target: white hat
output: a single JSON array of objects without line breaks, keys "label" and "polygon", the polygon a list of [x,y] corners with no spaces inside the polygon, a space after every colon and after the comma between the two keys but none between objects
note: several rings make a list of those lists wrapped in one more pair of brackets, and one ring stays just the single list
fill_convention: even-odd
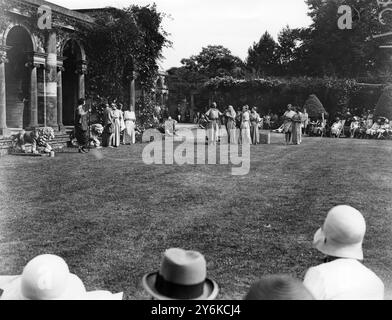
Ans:
[{"label": "white hat", "polygon": [[144,276],[142,282],[145,289],[150,295],[156,299],[161,300],[212,300],[216,298],[219,290],[216,282],[206,277],[207,272],[205,259],[203,255],[196,251],[188,251],[176,248],[172,248],[165,251],[159,272],[151,273]]},{"label": "white hat", "polygon": [[38,256],[31,260],[24,268],[22,275],[16,277],[8,283],[2,286],[4,292],[0,299],[7,300],[80,300],[86,293],[86,289],[81,280],[75,275],[70,273],[67,265],[63,259],[57,256],[48,254]]},{"label": "white hat", "polygon": [[319,229],[315,234],[313,244],[320,252],[330,256],[344,258],[350,258],[359,260],[363,260],[363,256],[362,245],[366,230],[366,224],[362,215],[358,210],[346,205],[342,205],[332,208],[329,212],[322,228]]}]

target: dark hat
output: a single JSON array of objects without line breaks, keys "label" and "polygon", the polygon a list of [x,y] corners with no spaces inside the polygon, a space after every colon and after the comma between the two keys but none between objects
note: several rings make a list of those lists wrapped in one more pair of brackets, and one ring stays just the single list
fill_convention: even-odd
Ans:
[{"label": "dark hat", "polygon": [[216,282],[206,277],[207,272],[206,267],[206,261],[203,255],[196,251],[188,251],[176,248],[171,248],[164,252],[160,270],[156,272],[145,275],[142,280],[143,285],[146,291],[154,298],[160,300],[212,300],[216,298],[219,290]]}]

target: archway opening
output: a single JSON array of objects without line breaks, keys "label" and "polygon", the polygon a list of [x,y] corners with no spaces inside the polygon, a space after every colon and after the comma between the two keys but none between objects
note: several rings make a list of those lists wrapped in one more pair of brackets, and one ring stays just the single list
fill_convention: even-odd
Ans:
[{"label": "archway opening", "polygon": [[7,127],[12,128],[26,128],[30,120],[29,117],[29,113],[30,79],[29,70],[26,66],[28,59],[28,54],[33,51],[33,43],[30,34],[23,27],[15,26],[9,32],[7,36],[6,43],[7,46],[11,47],[7,55],[9,61],[6,65],[6,119]]},{"label": "archway opening", "polygon": [[78,71],[78,65],[82,60],[82,52],[80,47],[77,42],[73,40],[69,40],[65,45],[63,52],[63,56],[66,58],[63,65],[65,70],[64,71],[62,79],[63,97],[63,124],[66,126],[70,126],[74,125],[74,113],[77,106],[77,102],[79,97],[79,83],[77,71]]}]

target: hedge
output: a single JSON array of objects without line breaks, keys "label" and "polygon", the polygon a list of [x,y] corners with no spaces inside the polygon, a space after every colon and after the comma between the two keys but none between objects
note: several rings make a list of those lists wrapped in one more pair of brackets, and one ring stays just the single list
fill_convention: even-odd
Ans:
[{"label": "hedge", "polygon": [[204,95],[207,94],[210,98],[215,100],[223,108],[230,104],[238,108],[245,104],[257,107],[260,113],[264,113],[271,112],[281,114],[289,103],[293,105],[303,107],[306,101],[310,95],[314,94],[319,98],[327,113],[333,116],[338,113],[342,112],[345,108],[354,108],[370,110],[374,110],[375,107],[384,85],[372,84],[362,84],[353,79],[311,78],[306,77],[296,78],[278,78],[256,79],[235,79],[231,77],[224,77],[220,78],[214,78],[205,83],[204,87],[201,91]]}]

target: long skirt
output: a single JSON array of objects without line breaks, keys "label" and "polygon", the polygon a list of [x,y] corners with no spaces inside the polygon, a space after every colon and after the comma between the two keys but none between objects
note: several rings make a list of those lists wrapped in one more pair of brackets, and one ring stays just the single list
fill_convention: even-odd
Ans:
[{"label": "long skirt", "polygon": [[134,121],[130,120],[126,120],[125,123],[124,140],[123,139],[124,144],[135,144],[135,125]]},{"label": "long skirt", "polygon": [[259,130],[258,123],[256,122],[251,122],[251,126],[250,130],[251,132],[251,136],[252,144],[259,144]]},{"label": "long skirt", "polygon": [[88,142],[87,131],[82,129],[81,127],[77,126],[75,126],[75,136],[77,140],[79,147],[86,147]]},{"label": "long skirt", "polygon": [[251,144],[252,140],[251,142],[250,125],[250,124],[247,120],[245,123],[244,121],[241,128],[242,144]]},{"label": "long skirt", "polygon": [[236,125],[234,120],[230,119],[229,118],[226,124],[227,133],[228,137],[228,143],[231,144],[237,144],[236,135]]},{"label": "long skirt", "polygon": [[219,125],[217,121],[215,120],[211,120],[207,128],[208,141],[210,144],[214,144],[217,142],[219,135],[218,137],[219,131]]},{"label": "long skirt", "polygon": [[283,132],[286,133],[291,133],[292,131],[292,121],[286,120],[285,119],[283,126]]},{"label": "long skirt", "polygon": [[292,140],[293,144],[295,144],[299,145],[301,142],[302,138],[302,134],[301,123],[297,122],[293,122],[292,127]]},{"label": "long skirt", "polygon": [[111,143],[110,145],[115,147],[119,147],[120,145],[121,134],[120,127],[120,120],[116,118],[113,124],[113,133],[111,139]]}]

